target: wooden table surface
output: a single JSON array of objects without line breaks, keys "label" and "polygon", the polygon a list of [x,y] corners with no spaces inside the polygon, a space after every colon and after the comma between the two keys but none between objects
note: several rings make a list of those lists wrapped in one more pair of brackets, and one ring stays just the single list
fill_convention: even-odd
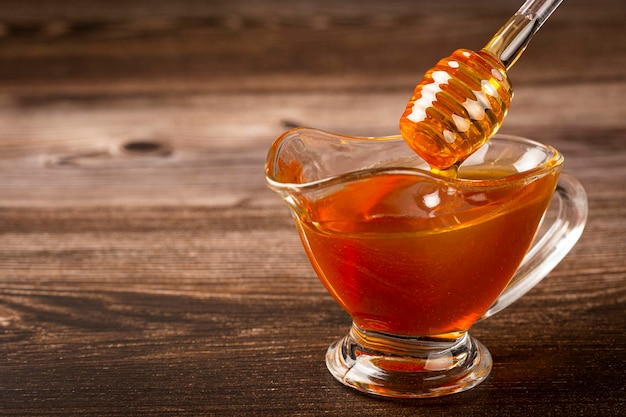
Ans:
[{"label": "wooden table surface", "polygon": [[489,347],[495,361],[490,379],[469,393],[429,400],[383,400],[358,393],[337,383],[325,369],[324,354],[328,344],[348,331],[350,319],[322,288],[304,254],[285,204],[264,185],[263,166],[271,141],[289,127],[306,125],[346,134],[374,136],[397,133],[397,121],[414,86],[428,67],[460,46],[478,50],[519,5],[520,1],[407,0],[229,1],[84,1],[6,0],[0,3],[0,416],[216,415],[495,416],[626,416],[626,308],[626,43],[623,0],[566,0],[510,73],[517,94],[502,132],[528,136],[557,147],[566,157],[566,171],[577,177],[587,189],[590,210],[587,227],[579,243],[550,276],[510,308],[474,327],[471,333]]}]

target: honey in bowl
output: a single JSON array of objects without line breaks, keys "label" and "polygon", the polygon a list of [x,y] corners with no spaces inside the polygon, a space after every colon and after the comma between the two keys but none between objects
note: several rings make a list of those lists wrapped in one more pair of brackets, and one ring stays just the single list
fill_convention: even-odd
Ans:
[{"label": "honey in bowl", "polygon": [[467,330],[493,303],[514,274],[532,241],[541,218],[549,203],[559,174],[555,171],[527,183],[514,179],[493,187],[460,187],[417,175],[387,174],[349,183],[310,205],[311,215],[298,219],[297,223],[308,257],[321,280],[336,300],[352,317],[358,328],[399,335],[436,335]]}]

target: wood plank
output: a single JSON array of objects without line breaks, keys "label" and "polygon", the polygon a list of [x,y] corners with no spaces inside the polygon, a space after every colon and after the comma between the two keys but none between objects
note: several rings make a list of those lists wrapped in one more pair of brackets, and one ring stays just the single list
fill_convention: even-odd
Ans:
[{"label": "wood plank", "polygon": [[[274,139],[291,125],[311,126],[340,133],[367,136],[396,134],[398,114],[402,111],[406,98],[404,91],[366,93],[348,90],[344,92],[326,92],[298,94],[214,94],[141,96],[73,95],[19,96],[0,106],[0,166],[2,206],[60,206],[137,204],[230,206],[241,204],[271,205],[280,203],[264,186],[263,167],[267,150]],[[531,136],[556,147],[566,154],[568,169],[586,182],[592,195],[625,192],[619,184],[625,173],[623,142],[626,122],[623,117],[621,96],[626,95],[625,84],[613,83],[581,84],[574,87],[528,86],[517,95],[502,132]],[[604,176],[601,170],[611,168],[612,176]],[[568,107],[559,106],[560,101],[568,101]]]},{"label": "wood plank", "polygon": [[[142,1],[118,2],[115,8],[104,2],[60,4],[30,0],[2,2],[0,13],[5,19],[0,54],[0,86],[9,87],[57,84],[64,88],[80,85],[92,86],[103,81],[127,85],[164,82],[188,88],[218,88],[225,83],[230,87],[264,88],[267,80],[287,79],[285,89],[294,86],[289,77],[313,77],[305,84],[314,85],[317,78],[339,75],[345,78],[364,77],[368,85],[385,75],[385,84],[374,83],[375,89],[401,85],[403,89],[410,89],[436,61],[459,47],[480,49],[518,6],[499,2],[427,2],[416,11],[414,2],[315,2],[308,7],[288,5],[277,1],[257,5],[247,1],[207,3],[192,2],[176,8],[167,2],[147,3]],[[623,3],[618,0],[605,0],[601,9],[588,2],[570,0],[553,16],[513,71],[516,82],[532,80],[552,83],[565,80],[585,80],[622,79],[626,44],[621,34]],[[269,88],[280,88],[281,82],[275,82]]]}]

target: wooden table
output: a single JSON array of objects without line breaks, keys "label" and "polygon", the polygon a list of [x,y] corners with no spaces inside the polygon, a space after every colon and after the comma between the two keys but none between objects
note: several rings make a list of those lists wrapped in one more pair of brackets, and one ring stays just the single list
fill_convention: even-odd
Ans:
[{"label": "wooden table", "polygon": [[396,134],[398,117],[415,83],[429,66],[458,47],[480,48],[518,6],[519,1],[423,1],[390,1],[324,0],[309,2],[235,0],[220,2],[6,0],[0,7],[0,416],[226,415],[625,416],[626,179],[626,44],[623,0],[567,0],[549,21],[511,73],[517,94],[502,132],[528,136],[557,147],[566,155],[566,170],[582,181],[588,193],[590,214],[586,230],[571,254],[539,285],[509,309],[473,327],[473,334],[489,347],[495,361],[491,377],[478,388],[459,395],[422,401],[390,401],[362,395],[335,382],[322,361],[328,345],[347,331],[351,321],[322,288],[304,254],[284,203],[263,184],[264,156],[275,137],[291,126],[307,125],[356,136]]}]

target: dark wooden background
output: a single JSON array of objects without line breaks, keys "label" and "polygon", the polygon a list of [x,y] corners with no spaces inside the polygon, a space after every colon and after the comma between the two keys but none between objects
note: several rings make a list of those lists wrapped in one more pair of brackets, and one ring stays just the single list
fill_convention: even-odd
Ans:
[{"label": "dark wooden background", "polygon": [[509,309],[475,326],[472,333],[491,349],[495,364],[490,380],[468,393],[433,400],[393,401],[363,396],[335,382],[322,362],[327,345],[347,332],[350,320],[325,292],[305,258],[285,205],[264,186],[263,167],[266,151],[276,136],[291,126],[307,125],[346,134],[369,135],[396,134],[398,119],[414,85],[429,66],[458,47],[480,48],[522,1],[220,0],[149,1],[145,0],[4,0],[0,2],[0,416],[228,415],[619,416],[625,413],[626,195],[626,69],[625,3],[621,0],[567,0],[540,32],[510,75],[517,93],[503,132],[528,136],[557,147],[566,155],[566,170],[580,179],[588,191],[590,212],[587,228],[577,247],[549,277]]}]

